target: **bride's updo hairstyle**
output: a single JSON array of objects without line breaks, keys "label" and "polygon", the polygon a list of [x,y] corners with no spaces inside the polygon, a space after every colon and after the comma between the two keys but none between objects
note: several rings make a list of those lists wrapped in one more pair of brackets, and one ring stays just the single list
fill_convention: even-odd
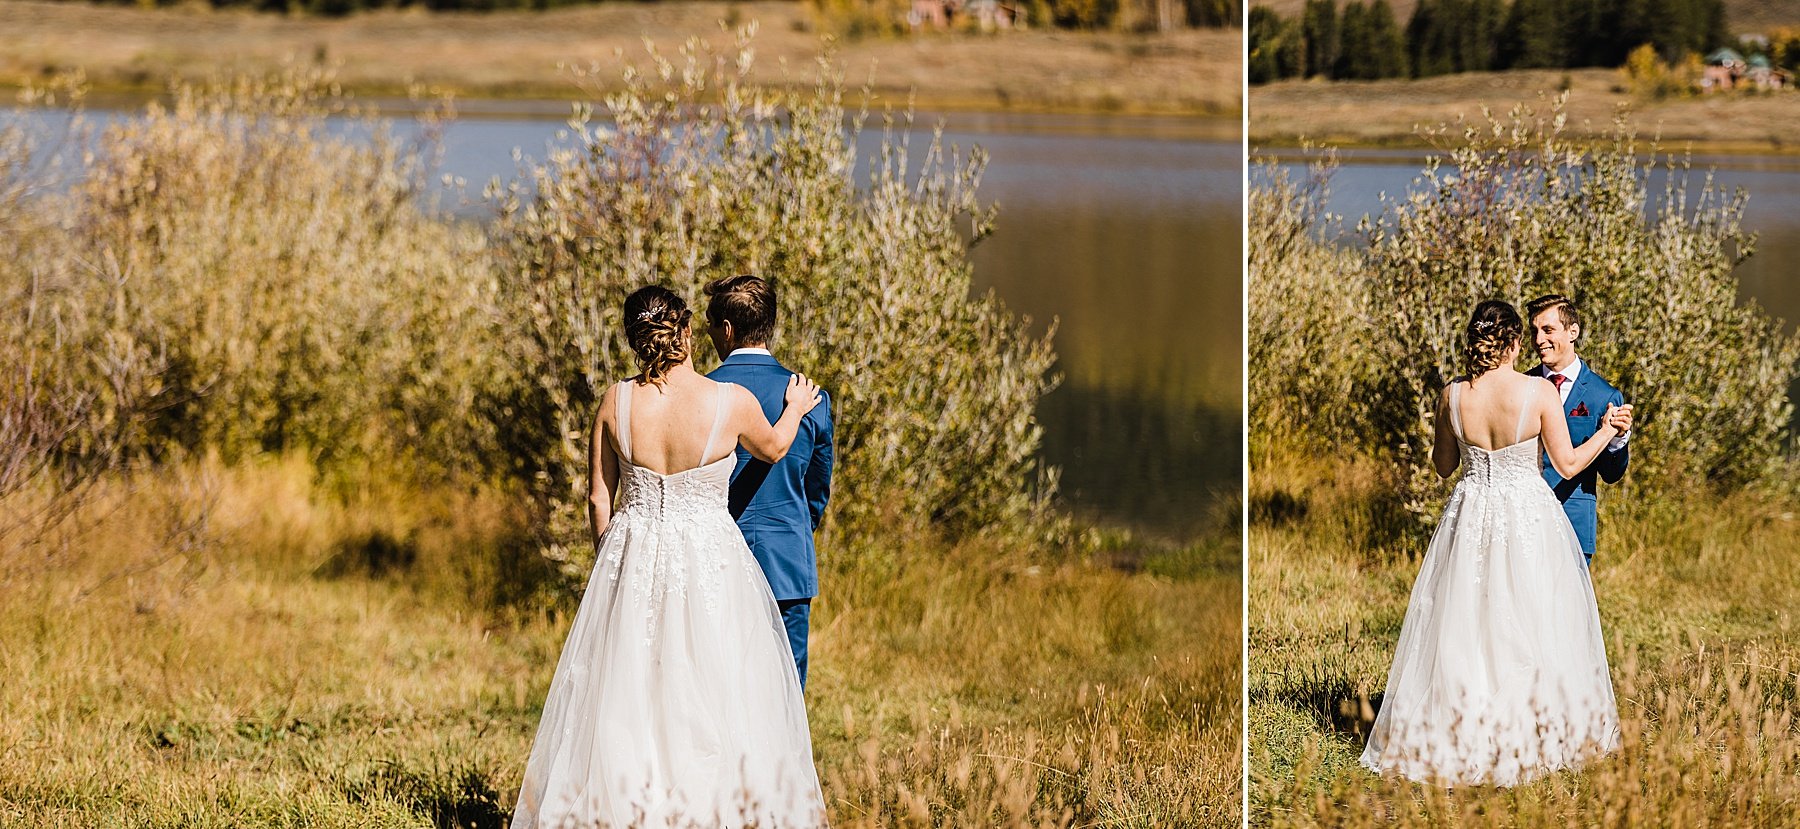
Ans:
[{"label": "bride's updo hairstyle", "polygon": [[671,370],[688,357],[691,345],[690,325],[692,313],[683,299],[667,288],[653,285],[636,290],[625,300],[623,311],[627,341],[639,360],[646,381],[659,385]]},{"label": "bride's updo hairstyle", "polygon": [[1466,354],[1468,376],[1474,378],[1501,366],[1507,354],[1522,338],[1523,326],[1520,316],[1511,304],[1497,299],[1481,302],[1475,309],[1465,333],[1467,347]]}]

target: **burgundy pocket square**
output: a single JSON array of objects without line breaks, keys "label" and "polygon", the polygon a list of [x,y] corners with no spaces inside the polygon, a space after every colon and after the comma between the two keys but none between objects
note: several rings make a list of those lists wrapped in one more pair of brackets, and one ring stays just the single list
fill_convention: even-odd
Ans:
[{"label": "burgundy pocket square", "polygon": [[1588,416],[1590,413],[1584,402],[1582,403],[1568,413],[1573,417],[1581,417]]}]

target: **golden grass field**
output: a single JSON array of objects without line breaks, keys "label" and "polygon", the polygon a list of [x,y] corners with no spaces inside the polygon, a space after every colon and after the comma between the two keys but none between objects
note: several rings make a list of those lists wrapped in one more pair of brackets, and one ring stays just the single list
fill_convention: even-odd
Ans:
[{"label": "golden grass field", "polygon": [[1565,88],[1570,93],[1566,110],[1572,136],[1598,139],[1612,134],[1614,117],[1624,107],[1641,137],[1660,137],[1665,148],[1676,152],[1686,147],[1709,152],[1790,153],[1800,151],[1791,127],[1800,121],[1800,93],[1742,94],[1648,100],[1633,95],[1621,69],[1579,69],[1468,73],[1415,80],[1349,81],[1291,80],[1250,88],[1248,134],[1253,147],[1297,146],[1306,141],[1342,146],[1419,146],[1429,143],[1420,129],[1463,118],[1479,124],[1483,107],[1499,115],[1522,103],[1542,108],[1548,97]]},{"label": "golden grass field", "polygon": [[1159,35],[1018,31],[999,36],[955,35],[827,41],[807,4],[771,0],[737,3],[696,0],[650,3],[611,3],[541,12],[472,13],[374,12],[337,19],[300,18],[193,7],[156,10],[36,0],[0,0],[0,85],[16,86],[60,71],[81,68],[96,91],[156,92],[172,77],[193,77],[222,70],[263,74],[291,60],[339,65],[338,81],[350,90],[373,95],[404,94],[413,82],[466,97],[569,98],[577,88],[558,64],[599,65],[598,77],[617,77],[617,68],[641,58],[646,37],[670,49],[689,36],[730,43],[728,28],[758,23],[756,45],[762,77],[779,82],[784,64],[799,83],[813,78],[812,63],[830,45],[852,88],[872,78],[884,102],[901,107],[911,95],[922,108],[1210,115],[1235,115],[1241,111],[1241,31],[1191,30]]},{"label": "golden grass field", "polygon": [[1391,508],[1383,507],[1388,476],[1372,462],[1260,447],[1250,471],[1249,622],[1250,824],[1258,826],[1789,826],[1800,811],[1800,737],[1794,718],[1800,635],[1793,610],[1800,598],[1800,550],[1793,545],[1797,507],[1789,497],[1745,495],[1727,501],[1700,494],[1685,502],[1637,503],[1629,485],[1602,494],[1600,548],[1592,569],[1622,721],[1623,747],[1607,759],[1509,790],[1478,786],[1449,790],[1373,776],[1355,763],[1371,718],[1370,699],[1382,691],[1418,562],[1397,537]]},{"label": "golden grass field", "polygon": [[[1727,15],[1733,29],[1742,32],[1759,31],[1768,27],[1800,24],[1800,5],[1790,0],[1725,0]],[[1269,7],[1284,16],[1296,16],[1302,13],[1306,0],[1252,0],[1251,4]],[[1418,0],[1390,0],[1389,4],[1402,25],[1412,13]]]},{"label": "golden grass field", "polygon": [[[100,483],[73,518],[35,544],[8,538],[0,576],[0,824],[37,827],[504,826],[574,600],[546,589],[513,500],[486,489],[320,479],[306,462],[265,458],[229,467],[202,461]],[[832,536],[824,539],[823,595],[816,606],[809,705],[817,762],[835,826],[1235,826],[1240,822],[1239,581],[1235,541],[1153,553],[1137,573],[1106,566],[1086,555],[893,537],[889,567],[832,568]],[[23,495],[4,505],[14,511],[42,502]]]}]

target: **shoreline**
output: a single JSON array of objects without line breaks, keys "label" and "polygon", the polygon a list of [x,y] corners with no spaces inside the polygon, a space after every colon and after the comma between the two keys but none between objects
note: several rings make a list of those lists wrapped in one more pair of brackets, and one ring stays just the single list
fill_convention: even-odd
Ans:
[{"label": "shoreline", "polygon": [[[1237,144],[1242,136],[1242,117],[1226,115],[1142,112],[1109,112],[1051,109],[993,109],[976,105],[961,108],[920,100],[911,109],[916,126],[928,129],[941,120],[950,131],[984,134],[998,132],[1023,135],[1226,143]],[[574,104],[585,101],[594,104],[594,121],[607,120],[603,103],[594,96],[544,97],[457,97],[453,98],[454,120],[469,122],[521,122],[564,123],[571,117]],[[125,112],[139,109],[151,101],[167,102],[169,98],[164,89],[97,89],[89,87],[82,106],[87,110]],[[428,102],[352,88],[343,89],[351,101],[365,105],[381,118],[401,119],[431,112]],[[62,104],[40,105],[6,100],[25,88],[0,84],[0,111],[58,107]],[[880,128],[883,98],[877,96],[868,110],[868,128]],[[892,109],[896,116],[907,110]]]},{"label": "shoreline", "polygon": [[[1291,161],[1317,158],[1324,149],[1354,154],[1384,152],[1396,153],[1389,162],[1379,158],[1361,157],[1354,159],[1360,163],[1392,163],[1398,165],[1411,164],[1432,155],[1448,155],[1428,142],[1409,137],[1396,136],[1391,140],[1353,139],[1345,140],[1289,135],[1262,137],[1252,134],[1249,140],[1248,158],[1253,163],[1260,159]],[[1691,156],[1696,159],[1716,159],[1771,158],[1791,161],[1778,169],[1800,169],[1800,145],[1765,142],[1734,142],[1697,139],[1662,139],[1654,141],[1640,136],[1639,143],[1647,148],[1653,145],[1657,156]],[[1577,133],[1570,136],[1575,143],[1596,143],[1610,139],[1606,133]],[[1748,169],[1767,169],[1751,165],[1717,165]],[[1649,149],[1639,151],[1640,156],[1649,155]]]},{"label": "shoreline", "polygon": [[1253,155],[1274,150],[1296,150],[1308,145],[1361,150],[1432,150],[1434,143],[1420,132],[1438,125],[1454,130],[1459,118],[1478,124],[1484,108],[1499,117],[1521,104],[1547,115],[1553,95],[1568,92],[1566,137],[1577,142],[1610,140],[1616,119],[1623,118],[1643,146],[1657,145],[1659,153],[1729,156],[1800,157],[1800,142],[1793,139],[1792,126],[1800,121],[1800,92],[1719,94],[1656,100],[1633,95],[1620,69],[1574,69],[1468,73],[1419,79],[1371,81],[1290,80],[1250,88],[1249,145]]}]

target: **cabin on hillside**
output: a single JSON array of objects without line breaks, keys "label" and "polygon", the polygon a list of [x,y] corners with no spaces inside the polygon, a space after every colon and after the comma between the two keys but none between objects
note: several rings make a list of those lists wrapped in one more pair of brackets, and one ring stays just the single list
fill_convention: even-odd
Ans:
[{"label": "cabin on hillside", "polygon": [[1749,57],[1746,62],[1748,67],[1743,80],[1752,88],[1760,90],[1778,90],[1787,88],[1792,80],[1788,73],[1775,67],[1765,55],[1757,54]]},{"label": "cabin on hillside", "polygon": [[1743,76],[1747,69],[1747,65],[1742,55],[1730,48],[1719,48],[1706,56],[1700,85],[1702,92],[1708,93],[1731,90],[1737,87],[1738,80]]},{"label": "cabin on hillside", "polygon": [[1764,54],[1756,54],[1746,58],[1735,50],[1728,48],[1721,48],[1707,55],[1700,83],[1701,92],[1708,93],[1744,89],[1767,91],[1786,89],[1792,85],[1793,79],[1790,73],[1775,67]]},{"label": "cabin on hillside", "polygon": [[956,25],[971,24],[981,31],[988,32],[1012,28],[1018,19],[1019,7],[999,0],[912,0],[911,10],[908,14],[908,23],[915,32],[927,29],[946,30]]}]

